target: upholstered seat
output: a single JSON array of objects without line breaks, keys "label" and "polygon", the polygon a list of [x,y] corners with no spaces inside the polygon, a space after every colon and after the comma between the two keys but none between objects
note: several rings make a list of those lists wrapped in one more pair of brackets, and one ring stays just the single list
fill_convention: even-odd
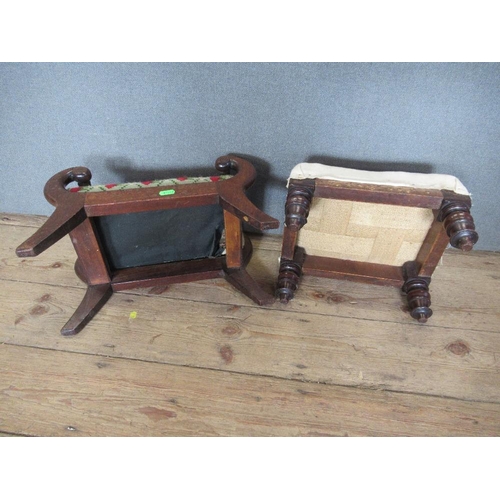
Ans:
[{"label": "upholstered seat", "polygon": [[93,192],[120,191],[132,189],[136,189],[180,185],[194,184],[210,182],[216,182],[228,179],[232,177],[231,175],[224,175],[220,176],[200,177],[180,177],[167,179],[136,182],[131,182],[115,184],[80,186],[70,188],[69,191],[74,192],[84,192],[82,193]]},{"label": "upholstered seat", "polygon": [[344,182],[349,182],[384,186],[403,187],[407,187],[417,189],[433,189],[453,191],[459,194],[470,195],[467,189],[457,177],[451,175],[443,174],[414,173],[397,171],[369,171],[326,165],[315,163],[300,163],[293,168],[288,179],[304,180],[302,179],[323,179]]}]

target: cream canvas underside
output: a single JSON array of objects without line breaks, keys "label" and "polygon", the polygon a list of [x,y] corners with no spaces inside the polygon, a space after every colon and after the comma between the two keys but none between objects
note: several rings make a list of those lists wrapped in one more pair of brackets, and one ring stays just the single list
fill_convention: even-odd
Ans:
[{"label": "cream canvas underside", "polygon": [[[305,248],[306,252],[312,255],[398,266],[415,259],[435,217],[431,209],[318,198],[313,198],[307,224],[299,231],[298,244]],[[335,167],[314,163],[302,163],[293,168],[289,179],[321,179],[387,186],[397,186],[428,190],[433,189],[454,191],[459,194],[471,195],[458,178],[450,175],[401,172],[376,172]]]},{"label": "cream canvas underside", "polygon": [[348,182],[393,186],[412,187],[418,189],[433,189],[454,191],[459,194],[470,195],[468,191],[458,178],[450,175],[442,174],[430,174],[392,171],[384,171],[380,172],[360,170],[324,165],[316,163],[300,163],[294,167],[290,175],[290,179],[324,179]]},{"label": "cream canvas underside", "polygon": [[318,198],[314,197],[307,223],[299,232],[298,243],[311,255],[399,266],[410,260],[414,260],[434,219],[433,212],[429,209]]}]

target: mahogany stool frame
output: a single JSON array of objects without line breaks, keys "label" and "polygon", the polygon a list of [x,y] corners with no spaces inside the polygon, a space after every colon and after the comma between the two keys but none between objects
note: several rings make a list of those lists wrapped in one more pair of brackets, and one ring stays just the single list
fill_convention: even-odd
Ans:
[{"label": "mahogany stool frame", "polygon": [[[77,255],[75,271],[79,278],[89,286],[81,303],[61,331],[62,335],[73,335],[79,332],[108,300],[114,291],[126,290],[138,287],[150,287],[222,277],[259,305],[274,303],[274,296],[264,291],[245,269],[252,253],[251,241],[242,233],[242,220],[262,231],[279,227],[279,221],[259,210],[245,195],[245,190],[255,181],[256,173],[252,163],[230,154],[216,159],[215,168],[223,174],[236,173],[231,178],[214,182],[207,182],[173,186],[175,192],[168,197],[158,194],[166,187],[149,187],[119,191],[91,192],[71,192],[65,187],[72,182],[77,182],[79,186],[90,186],[91,171],[83,166],[64,170],[53,176],[45,185],[44,194],[47,200],[56,207],[54,212],[38,231],[16,249],[18,257],[29,257],[38,255],[69,233]],[[112,271],[103,248],[94,219],[102,216],[174,209],[218,204],[223,208],[226,254],[219,257],[189,260],[121,269]]]},{"label": "mahogany stool frame", "polygon": [[[302,274],[329,278],[350,280],[367,283],[400,287],[407,296],[409,311],[412,317],[423,323],[432,315],[429,287],[432,275],[441,258],[442,254],[449,244],[464,251],[470,251],[479,238],[470,211],[472,198],[451,191],[397,187],[320,179],[290,179],[285,207],[285,223],[276,296],[282,303],[286,303],[293,298]],[[299,231],[306,223],[313,197],[433,209],[434,219],[415,260],[407,262],[401,266],[396,266],[327,257],[308,255],[305,250],[297,245]]]}]

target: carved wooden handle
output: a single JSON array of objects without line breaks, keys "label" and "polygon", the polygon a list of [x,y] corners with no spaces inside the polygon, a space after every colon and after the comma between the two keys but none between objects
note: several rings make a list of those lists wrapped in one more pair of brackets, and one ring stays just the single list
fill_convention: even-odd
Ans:
[{"label": "carved wooden handle", "polygon": [[85,193],[71,193],[65,188],[68,184],[75,181],[81,186],[90,185],[91,171],[84,167],[74,167],[57,173],[47,181],[44,190],[45,197],[56,209],[46,222],[29,238],[16,248],[16,254],[20,257],[29,257],[38,255],[74,229],[86,219],[84,207]]},{"label": "carved wooden handle", "polygon": [[260,230],[265,230],[279,227],[279,221],[260,210],[246,197],[244,190],[252,185],[256,177],[256,171],[252,164],[246,160],[232,155],[228,155],[217,158],[215,165],[216,169],[221,172],[226,174],[233,170],[237,173],[230,179],[218,182],[217,187],[222,207],[240,219]]},{"label": "carved wooden handle", "polygon": [[92,175],[89,169],[85,167],[73,167],[59,172],[50,178],[45,185],[44,192],[45,197],[52,205],[56,206],[68,199],[68,196],[74,197],[76,195],[82,194],[80,193],[71,193],[65,187],[72,182],[77,182],[79,186],[89,186]]}]

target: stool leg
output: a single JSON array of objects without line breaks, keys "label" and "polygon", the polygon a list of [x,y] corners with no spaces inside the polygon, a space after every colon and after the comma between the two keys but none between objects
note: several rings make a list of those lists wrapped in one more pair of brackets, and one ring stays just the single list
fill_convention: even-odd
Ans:
[{"label": "stool leg", "polygon": [[403,272],[405,280],[402,290],[406,295],[408,304],[409,312],[412,317],[421,323],[425,323],[432,315],[432,310],[430,309],[431,299],[429,291],[429,287],[431,280],[430,276],[425,276],[419,275],[419,267],[416,261],[408,261],[403,266]]},{"label": "stool leg", "polygon": [[442,222],[447,234],[450,239],[450,245],[465,252],[470,251],[478,240],[478,233],[476,232],[473,217],[471,216],[469,207],[466,203],[458,201],[452,201],[444,200],[441,208],[438,214],[438,220]]},{"label": "stool leg", "polygon": [[62,329],[61,334],[65,336],[74,335],[81,331],[84,327],[95,315],[107,301],[111,296],[113,292],[111,284],[107,283],[108,284],[93,285],[89,285],[82,301],[70,319]]},{"label": "stool leg", "polygon": [[252,300],[259,305],[269,305],[275,302],[274,296],[264,291],[258,283],[249,274],[243,267],[239,269],[224,269],[224,277],[230,284]]},{"label": "stool leg", "polygon": [[409,311],[412,317],[421,323],[425,323],[432,315],[432,311],[430,308],[431,303],[429,289],[430,278],[418,277],[407,280],[404,285],[403,290],[407,296]]},{"label": "stool leg", "polygon": [[285,205],[285,224],[277,286],[275,293],[276,297],[281,303],[285,304],[292,300],[297,289],[302,273],[302,266],[304,259],[304,254],[303,249],[297,247],[298,233],[301,228],[306,224],[315,188],[315,184],[314,180],[293,180],[289,183],[287,199]]},{"label": "stool leg", "polygon": [[276,294],[277,299],[282,303],[287,304],[294,296],[294,294],[298,287],[298,285],[302,272],[302,268],[300,264],[294,261],[286,259],[281,259],[280,264]]}]

